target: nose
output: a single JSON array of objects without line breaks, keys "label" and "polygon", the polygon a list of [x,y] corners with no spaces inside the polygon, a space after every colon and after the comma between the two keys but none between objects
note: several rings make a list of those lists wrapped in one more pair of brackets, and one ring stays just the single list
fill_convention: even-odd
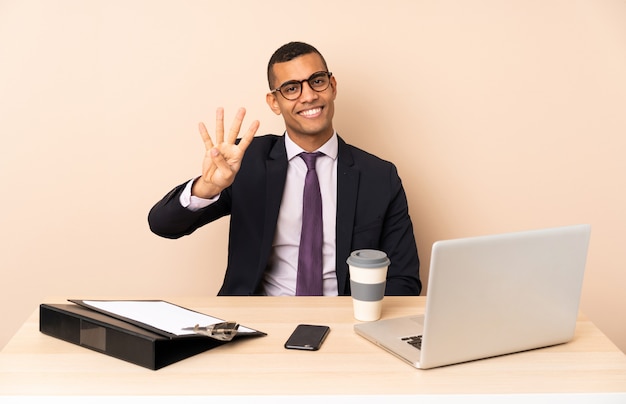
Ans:
[{"label": "nose", "polygon": [[314,100],[318,98],[318,93],[314,90],[311,88],[310,84],[306,81],[302,82],[301,93],[299,100],[301,102],[308,102],[312,100]]}]

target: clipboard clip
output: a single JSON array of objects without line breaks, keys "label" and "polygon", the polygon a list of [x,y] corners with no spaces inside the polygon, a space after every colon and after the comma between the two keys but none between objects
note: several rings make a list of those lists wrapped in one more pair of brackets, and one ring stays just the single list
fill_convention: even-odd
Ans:
[{"label": "clipboard clip", "polygon": [[188,331],[193,331],[198,334],[207,336],[220,341],[230,341],[236,336],[238,332],[239,324],[235,322],[228,321],[205,326],[200,326],[197,324],[193,327],[187,327],[182,329]]}]

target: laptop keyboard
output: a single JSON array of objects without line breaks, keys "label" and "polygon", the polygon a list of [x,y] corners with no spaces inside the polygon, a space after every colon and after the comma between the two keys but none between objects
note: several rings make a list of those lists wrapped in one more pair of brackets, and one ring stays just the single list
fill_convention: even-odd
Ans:
[{"label": "laptop keyboard", "polygon": [[406,342],[410,345],[416,348],[421,350],[422,340],[422,335],[419,335],[415,336],[411,336],[402,338],[402,340]]}]

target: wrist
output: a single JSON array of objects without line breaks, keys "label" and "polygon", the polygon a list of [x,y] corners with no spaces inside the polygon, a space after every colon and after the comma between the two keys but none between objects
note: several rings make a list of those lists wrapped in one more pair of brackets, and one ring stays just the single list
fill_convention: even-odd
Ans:
[{"label": "wrist", "polygon": [[208,184],[203,181],[201,177],[198,177],[194,182],[191,188],[191,195],[197,197],[205,199],[213,199],[221,193],[222,189],[212,184]]}]

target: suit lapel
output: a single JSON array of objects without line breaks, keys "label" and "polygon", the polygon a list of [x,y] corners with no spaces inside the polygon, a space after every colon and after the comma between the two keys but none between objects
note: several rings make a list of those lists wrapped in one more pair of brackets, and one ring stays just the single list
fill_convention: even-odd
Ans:
[{"label": "suit lapel", "polygon": [[[279,211],[284,189],[288,164],[285,146],[284,136],[278,139],[270,151],[265,164],[266,174],[266,181],[265,214],[263,226],[264,231],[263,233],[261,250],[263,255],[260,260],[260,264],[269,262],[269,258],[276,229]],[[261,274],[265,271],[266,267],[258,268]],[[257,203],[261,201],[248,201],[251,203]]]},{"label": "suit lapel", "polygon": [[339,137],[337,177],[336,250],[336,269],[339,294],[347,293],[348,271],[346,261],[351,252],[351,244],[356,207],[359,177],[360,175],[359,170],[355,167],[353,157],[349,148],[343,140]]}]

